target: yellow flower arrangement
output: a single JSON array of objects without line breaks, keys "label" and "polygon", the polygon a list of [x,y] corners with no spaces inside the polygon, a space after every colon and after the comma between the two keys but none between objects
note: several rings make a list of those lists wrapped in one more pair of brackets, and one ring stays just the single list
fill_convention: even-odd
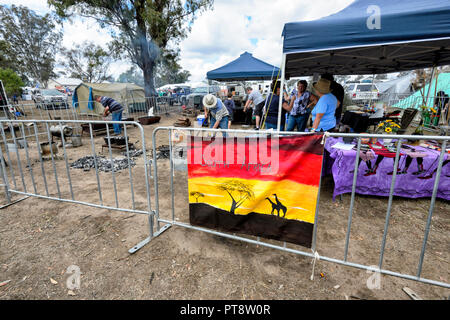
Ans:
[{"label": "yellow flower arrangement", "polygon": [[386,121],[380,123],[377,127],[376,132],[379,133],[385,133],[392,134],[390,133],[396,134],[401,127],[401,126],[394,121],[390,120],[386,120]]}]

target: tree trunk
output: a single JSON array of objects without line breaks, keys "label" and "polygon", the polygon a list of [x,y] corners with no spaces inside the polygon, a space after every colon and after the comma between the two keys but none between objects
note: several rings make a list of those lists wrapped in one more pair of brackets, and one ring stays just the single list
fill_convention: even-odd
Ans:
[{"label": "tree trunk", "polygon": [[155,63],[156,57],[150,52],[148,38],[147,40],[145,21],[141,15],[143,13],[136,7],[137,14],[136,18],[137,22],[137,33],[138,39],[136,39],[140,47],[140,57],[141,63],[140,65],[143,72],[144,80],[144,90],[148,109],[154,106],[154,111],[156,111],[156,105],[150,102],[154,100],[152,98],[156,96],[156,91],[154,85],[154,73]]},{"label": "tree trunk", "polygon": [[149,60],[147,64],[146,62],[146,66],[144,68],[143,72],[144,76],[145,94],[146,97],[151,97],[156,96],[156,93],[154,81],[154,71],[155,63]]},{"label": "tree trunk", "polygon": [[230,213],[234,215],[235,213],[235,211],[237,207],[237,203],[233,198],[232,200],[232,205],[230,209]]}]

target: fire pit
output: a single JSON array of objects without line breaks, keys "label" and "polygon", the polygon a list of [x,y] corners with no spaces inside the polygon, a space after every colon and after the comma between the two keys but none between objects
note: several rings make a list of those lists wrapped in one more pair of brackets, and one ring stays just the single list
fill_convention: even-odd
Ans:
[{"label": "fire pit", "polygon": [[[105,144],[108,145],[110,141],[111,146],[112,145],[126,145],[126,141],[124,136],[113,136],[109,137],[104,137]],[[127,137],[127,141],[129,142],[129,137]]]},{"label": "fire pit", "polygon": [[147,125],[159,122],[161,118],[160,116],[144,116],[146,117],[142,117],[138,118],[139,123],[142,125]]}]

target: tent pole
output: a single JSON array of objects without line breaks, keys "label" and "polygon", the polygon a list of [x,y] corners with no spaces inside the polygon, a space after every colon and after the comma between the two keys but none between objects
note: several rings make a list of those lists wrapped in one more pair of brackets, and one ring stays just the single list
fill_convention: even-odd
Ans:
[{"label": "tent pole", "polygon": [[372,93],[374,80],[375,74],[372,75],[372,80],[370,92],[371,92],[368,106],[370,108],[372,101]]},{"label": "tent pole", "polygon": [[429,106],[428,105],[428,102],[430,91],[432,84],[432,82],[436,68],[437,67],[433,66],[432,71],[430,76],[430,80],[428,89],[426,98],[425,105]]},{"label": "tent pole", "polygon": [[280,92],[279,103],[278,116],[277,127],[277,131],[282,131],[280,130],[281,126],[282,105],[283,101],[284,93],[283,88],[284,90],[285,74],[286,54],[283,54],[282,58],[281,71],[281,81]]}]

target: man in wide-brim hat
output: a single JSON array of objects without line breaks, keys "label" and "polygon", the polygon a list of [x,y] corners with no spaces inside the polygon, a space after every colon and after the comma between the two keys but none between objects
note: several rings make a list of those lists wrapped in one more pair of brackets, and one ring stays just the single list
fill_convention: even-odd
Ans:
[{"label": "man in wide-brim hat", "polygon": [[229,114],[227,109],[220,99],[215,96],[211,94],[206,94],[203,98],[202,102],[204,107],[205,117],[206,119],[208,116],[208,110],[210,114],[210,127],[214,129],[220,128],[223,129],[228,129],[228,120]]},{"label": "man in wide-brim hat", "polygon": [[331,83],[328,79],[320,78],[319,81],[315,82],[313,86],[315,92],[319,98],[318,102],[314,108],[311,113],[313,122],[313,127],[312,125],[311,131],[329,131],[335,128],[336,124],[335,112],[337,105],[337,100],[335,96],[331,93],[330,87]]}]

